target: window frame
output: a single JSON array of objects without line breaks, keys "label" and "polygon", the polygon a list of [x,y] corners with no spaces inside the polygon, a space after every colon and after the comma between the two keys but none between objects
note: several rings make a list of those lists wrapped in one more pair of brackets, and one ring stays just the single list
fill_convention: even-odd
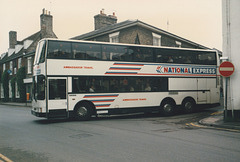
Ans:
[{"label": "window frame", "polygon": [[[161,46],[161,38],[162,36],[158,34],[154,33],[152,33],[153,41],[153,46]],[[154,41],[155,40],[157,41]]]},{"label": "window frame", "polygon": [[179,41],[175,41],[176,45],[176,47],[181,48],[182,47],[182,43]]},{"label": "window frame", "polygon": [[13,61],[10,61],[9,66],[11,67],[9,68],[11,72],[10,73],[11,76],[13,73]]},{"label": "window frame", "polygon": [[21,68],[22,64],[22,58],[18,58],[18,69]]},{"label": "window frame", "polygon": [[112,43],[119,43],[119,33],[121,32],[114,32],[116,33],[109,34],[109,42]]},{"label": "window frame", "polygon": [[27,74],[32,74],[32,57],[27,57]]}]

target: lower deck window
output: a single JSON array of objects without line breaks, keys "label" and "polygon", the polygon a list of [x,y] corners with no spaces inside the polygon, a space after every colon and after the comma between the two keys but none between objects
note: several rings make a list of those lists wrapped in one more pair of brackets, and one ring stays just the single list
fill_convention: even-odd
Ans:
[{"label": "lower deck window", "polygon": [[90,77],[82,76],[80,77],[73,77],[72,81],[72,85],[73,93],[93,93],[93,92],[97,93],[101,93],[124,92],[161,92],[168,91],[168,78],[164,77]]}]

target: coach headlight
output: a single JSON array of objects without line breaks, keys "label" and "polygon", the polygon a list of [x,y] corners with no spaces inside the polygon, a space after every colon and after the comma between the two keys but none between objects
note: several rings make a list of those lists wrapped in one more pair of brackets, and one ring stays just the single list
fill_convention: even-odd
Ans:
[{"label": "coach headlight", "polygon": [[40,113],[42,113],[42,108],[38,107],[34,107],[33,110],[34,111]]}]

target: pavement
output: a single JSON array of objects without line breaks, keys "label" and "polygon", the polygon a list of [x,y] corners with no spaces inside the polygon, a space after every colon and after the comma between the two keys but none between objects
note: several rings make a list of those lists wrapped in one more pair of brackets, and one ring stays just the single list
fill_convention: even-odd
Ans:
[{"label": "pavement", "polygon": [[32,103],[30,102],[23,103],[13,102],[0,102],[1,105],[5,105],[14,106],[29,107],[33,106],[32,105]]},{"label": "pavement", "polygon": [[225,129],[232,130],[240,131],[240,121],[225,121],[224,118],[224,111],[221,111],[211,114],[211,116],[205,118],[200,120],[198,123],[202,125],[212,127]]},{"label": "pavement", "polygon": [[[224,118],[224,112],[222,111],[218,111],[216,112],[211,114],[210,116],[200,120],[198,123],[205,126],[218,128],[228,130],[236,130],[236,132],[240,132],[240,121],[225,121]],[[31,107],[31,103],[30,102],[26,103],[22,103],[8,102],[0,102],[0,104],[5,105],[19,106],[24,107]]]}]

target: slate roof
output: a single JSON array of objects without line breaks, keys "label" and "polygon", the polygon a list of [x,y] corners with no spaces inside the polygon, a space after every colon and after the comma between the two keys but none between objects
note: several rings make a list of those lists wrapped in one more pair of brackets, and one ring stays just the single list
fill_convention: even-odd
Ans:
[{"label": "slate roof", "polygon": [[181,41],[191,44],[200,48],[207,49],[211,49],[209,48],[204,46],[186,39],[171,33],[153,26],[143,22],[139,20],[127,20],[125,21],[107,26],[84,34],[71,38],[69,39],[82,40],[88,40],[92,38],[106,34],[107,34],[118,31],[122,29],[127,28],[133,26],[141,26],[148,29],[153,31],[159,33],[169,36]]},{"label": "slate roof", "polygon": [[134,25],[135,25],[136,21],[134,20],[135,21],[129,20],[128,20],[121,22],[106,26],[107,27],[103,27],[97,30],[95,30],[91,32],[87,33],[71,38],[71,39],[75,39],[79,40],[84,39],[90,39],[92,37],[96,37],[96,36],[105,34],[111,32],[115,30],[119,30],[119,29],[128,27]]},{"label": "slate roof", "polygon": [[[30,56],[35,54],[35,51],[31,50],[28,50],[34,48],[35,50],[36,42],[37,42],[43,38],[44,38],[41,32],[42,31],[39,31],[29,36],[21,41],[17,41],[17,45],[22,45],[25,43],[23,42],[27,40],[31,40],[33,41],[30,46],[26,49],[22,48],[18,53],[16,53],[15,52],[10,56],[9,57],[7,52],[4,57],[0,59],[0,63],[4,63],[15,59],[24,56],[22,57]],[[52,33],[55,38],[57,38],[57,37],[54,32]]]},{"label": "slate roof", "polygon": [[14,53],[10,56],[9,57],[7,52],[6,54],[2,59],[1,57],[0,63],[4,63],[15,59],[21,57],[26,53],[24,52],[28,52],[33,53],[27,50],[30,48],[31,48],[31,47],[34,43],[35,41],[39,41],[37,40],[41,37],[40,34],[41,36],[41,31],[40,31],[38,32],[37,32],[24,39],[21,41],[17,41],[17,45],[22,45],[25,43],[23,42],[27,40],[31,40],[33,41],[30,46],[26,49],[23,48],[17,53],[16,54],[14,50]]}]

